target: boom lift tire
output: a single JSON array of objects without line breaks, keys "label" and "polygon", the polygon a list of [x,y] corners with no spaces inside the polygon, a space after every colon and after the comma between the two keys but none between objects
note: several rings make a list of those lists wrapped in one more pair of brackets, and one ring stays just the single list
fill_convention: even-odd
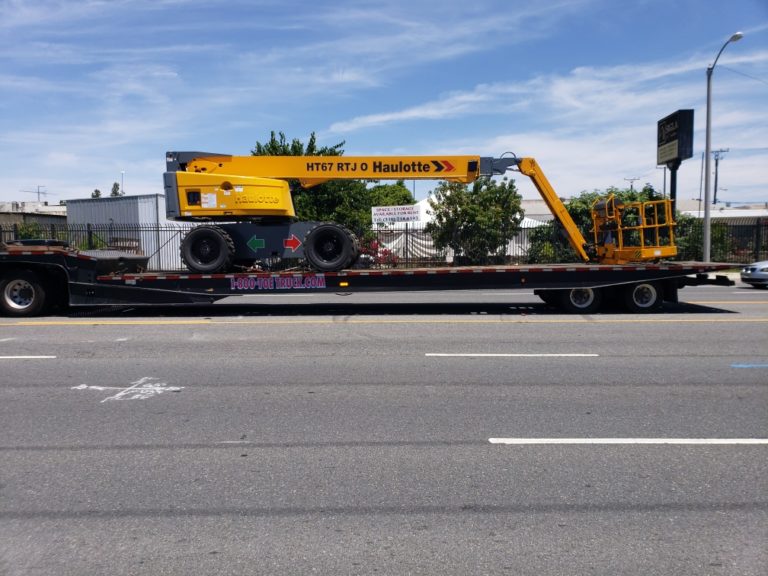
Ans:
[{"label": "boom lift tire", "polygon": [[191,230],[184,238],[181,244],[181,255],[184,262],[191,271],[208,274],[228,271],[231,267],[235,251],[234,243],[228,233],[216,226],[200,226]]},{"label": "boom lift tire", "polygon": [[559,305],[565,311],[569,313],[591,314],[597,311],[602,304],[603,298],[603,293],[601,289],[597,288],[574,288],[572,289],[565,289],[560,291]]},{"label": "boom lift tire", "polygon": [[38,315],[44,311],[47,299],[44,285],[33,271],[26,270],[10,270],[0,280],[0,308],[5,315],[19,317]]},{"label": "boom lift tire", "polygon": [[629,312],[638,313],[645,313],[658,310],[663,305],[663,289],[658,283],[652,282],[645,282],[626,286],[623,290],[623,298],[625,307]]},{"label": "boom lift tire", "polygon": [[304,241],[304,251],[305,257],[311,268],[320,272],[333,272],[348,268],[354,263],[360,253],[356,237],[347,229],[337,224],[331,223],[321,223],[310,230],[307,234]]}]

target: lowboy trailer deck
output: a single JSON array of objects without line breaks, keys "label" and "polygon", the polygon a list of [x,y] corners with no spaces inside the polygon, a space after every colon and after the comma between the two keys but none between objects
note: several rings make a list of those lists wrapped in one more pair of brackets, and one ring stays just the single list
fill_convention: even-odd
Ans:
[{"label": "lowboy trailer deck", "polygon": [[531,289],[546,302],[572,313],[595,313],[605,301],[619,301],[631,312],[657,311],[664,302],[677,302],[679,288],[692,285],[734,285],[733,281],[722,275],[711,277],[711,273],[732,268],[732,264],[692,262],[672,262],[611,265],[597,264],[517,265],[423,268],[353,269],[335,272],[295,271],[273,272],[237,272],[217,274],[203,274],[182,272],[150,273],[141,271],[147,258],[117,253],[92,254],[77,251],[50,241],[36,243],[0,244],[0,314],[19,317],[45,314],[57,306],[108,306],[210,303],[232,296],[304,292],[323,293],[519,289]]}]

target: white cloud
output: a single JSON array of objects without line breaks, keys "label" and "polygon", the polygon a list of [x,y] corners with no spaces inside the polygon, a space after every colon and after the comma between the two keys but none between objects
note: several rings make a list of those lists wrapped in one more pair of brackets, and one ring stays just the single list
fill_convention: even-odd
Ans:
[{"label": "white cloud", "polygon": [[[613,67],[581,67],[563,75],[545,75],[520,83],[478,85],[473,90],[449,94],[435,100],[401,109],[355,117],[332,123],[327,132],[337,134],[374,130],[391,125],[420,123],[462,117],[463,121],[499,116],[495,137],[453,139],[449,144],[442,140],[435,149],[408,149],[410,153],[447,152],[492,155],[508,150],[527,156],[536,156],[547,172],[557,175],[559,193],[569,196],[586,190],[628,186],[626,179],[638,177],[662,189],[663,172],[655,167],[656,121],[679,108],[697,109],[695,137],[696,149],[704,148],[704,99],[701,59],[689,58],[685,60]],[[768,90],[754,80],[748,87],[725,83],[718,87],[717,113],[713,123],[714,142],[729,143],[733,148],[728,175],[731,194],[763,200],[768,192],[768,108],[761,104],[768,100]],[[700,169],[694,157],[679,170],[679,198],[698,195]],[[542,127],[541,131],[505,132],[501,125],[514,126],[521,110],[534,115]],[[732,63],[755,65],[763,73],[768,70],[768,52],[758,51],[739,55]],[[529,195],[537,193],[526,181],[520,187]],[[421,141],[418,146],[430,145]]]}]

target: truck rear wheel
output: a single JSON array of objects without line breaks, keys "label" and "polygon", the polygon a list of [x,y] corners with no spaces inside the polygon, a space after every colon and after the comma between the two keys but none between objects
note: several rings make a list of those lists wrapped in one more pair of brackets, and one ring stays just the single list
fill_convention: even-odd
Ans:
[{"label": "truck rear wheel", "polygon": [[182,260],[191,271],[206,274],[228,271],[231,267],[235,251],[234,243],[229,235],[219,227],[213,226],[200,226],[191,230],[184,238],[181,245]]},{"label": "truck rear wheel", "polygon": [[590,314],[596,312],[601,306],[603,299],[603,295],[602,290],[595,288],[574,288],[560,291],[560,307],[567,312],[571,313]]},{"label": "truck rear wheel", "polygon": [[318,225],[308,232],[304,241],[305,258],[313,269],[322,272],[334,272],[350,267],[358,255],[357,243],[353,234],[345,228],[339,225],[331,223],[324,223]]},{"label": "truck rear wheel", "polygon": [[46,293],[43,284],[35,273],[27,270],[9,271],[0,281],[0,308],[4,314],[18,317],[33,316],[41,313],[46,305]]},{"label": "truck rear wheel", "polygon": [[663,300],[663,290],[659,284],[651,282],[645,282],[626,286],[624,289],[624,304],[628,311],[635,313],[643,313],[657,310],[662,306]]}]

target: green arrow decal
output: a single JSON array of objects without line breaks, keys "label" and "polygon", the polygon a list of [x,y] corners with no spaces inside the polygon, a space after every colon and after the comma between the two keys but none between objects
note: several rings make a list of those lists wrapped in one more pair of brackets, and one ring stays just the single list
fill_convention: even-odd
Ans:
[{"label": "green arrow decal", "polygon": [[258,238],[254,236],[247,242],[247,246],[254,252],[256,252],[261,249],[265,249],[265,240],[262,238]]}]

